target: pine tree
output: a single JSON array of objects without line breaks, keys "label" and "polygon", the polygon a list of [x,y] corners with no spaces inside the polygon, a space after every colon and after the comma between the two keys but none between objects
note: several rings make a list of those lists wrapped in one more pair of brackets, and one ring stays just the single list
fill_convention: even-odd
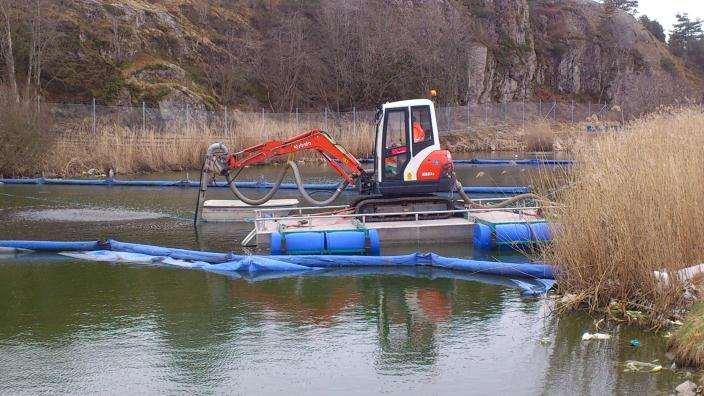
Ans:
[{"label": "pine tree", "polygon": [[689,63],[704,70],[704,64],[701,63],[704,58],[704,34],[703,23],[700,19],[692,20],[686,13],[677,15],[677,23],[675,23],[668,43],[670,49],[674,54],[683,58]]},{"label": "pine tree", "polygon": [[642,15],[639,19],[639,21],[655,38],[664,43],[666,42],[666,35],[663,27],[657,20],[653,20],[649,19],[647,15]]},{"label": "pine tree", "polygon": [[607,14],[612,14],[617,9],[623,10],[632,15],[636,14],[639,4],[639,0],[604,0],[604,4],[605,10]]}]

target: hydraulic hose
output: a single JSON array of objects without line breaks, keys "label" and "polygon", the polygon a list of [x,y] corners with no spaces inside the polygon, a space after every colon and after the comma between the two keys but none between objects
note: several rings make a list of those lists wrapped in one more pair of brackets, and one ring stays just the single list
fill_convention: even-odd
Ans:
[{"label": "hydraulic hose", "polygon": [[270,190],[264,195],[258,198],[250,198],[243,193],[237,188],[235,180],[242,170],[238,170],[233,177],[230,173],[225,174],[230,189],[237,198],[249,205],[257,206],[265,203],[271,199],[279,189],[286,175],[289,168],[292,169],[298,190],[305,202],[313,206],[326,206],[332,203],[342,194],[349,184],[346,180],[340,183],[333,194],[325,200],[316,200],[305,190],[304,183],[297,164],[292,161],[288,161],[284,167]]},{"label": "hydraulic hose", "polygon": [[455,183],[455,189],[465,203],[467,207],[472,208],[484,209],[501,208],[505,208],[518,202],[533,199],[537,201],[545,201],[543,197],[532,193],[527,193],[514,196],[495,204],[487,205],[480,204],[473,202],[469,196],[464,190],[462,185],[457,178],[453,175]]},{"label": "hydraulic hose", "polygon": [[342,193],[346,189],[349,184],[349,182],[345,180],[340,183],[333,194],[329,198],[320,201],[315,199],[310,196],[303,186],[303,181],[297,164],[292,161],[288,161],[288,165],[293,171],[297,186],[300,193],[306,202],[314,206],[326,206],[334,202]]},{"label": "hydraulic hose", "polygon": [[237,198],[249,205],[257,206],[265,203],[271,199],[278,190],[284,179],[288,170],[288,166],[284,166],[270,191],[261,197],[257,198],[250,198],[243,194],[236,186],[235,180],[241,171],[241,169],[239,169],[233,178],[228,171],[225,175],[227,181],[230,189]]}]

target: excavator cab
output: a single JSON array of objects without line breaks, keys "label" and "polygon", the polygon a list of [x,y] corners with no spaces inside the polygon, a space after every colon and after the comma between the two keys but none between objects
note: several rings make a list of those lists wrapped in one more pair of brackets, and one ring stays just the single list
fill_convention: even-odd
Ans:
[{"label": "excavator cab", "polygon": [[453,170],[452,159],[449,151],[440,148],[436,116],[433,101],[425,99],[415,99],[382,104],[379,108],[376,120],[376,129],[374,183],[378,194],[386,196],[402,196],[450,191],[453,186],[452,174]]}]

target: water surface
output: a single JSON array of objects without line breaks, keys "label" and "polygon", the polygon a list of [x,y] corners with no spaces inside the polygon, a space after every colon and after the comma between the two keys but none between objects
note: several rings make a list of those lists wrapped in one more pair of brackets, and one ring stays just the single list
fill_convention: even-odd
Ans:
[{"label": "water surface", "polygon": [[[516,289],[475,280],[452,279],[427,269],[405,272],[388,269],[364,273],[344,272],[255,281],[191,270],[123,264],[94,263],[53,255],[0,255],[0,394],[168,392],[271,394],[467,393],[484,394],[628,394],[667,393],[686,378],[684,372],[669,369],[662,336],[628,328],[610,329],[613,340],[581,342],[581,333],[594,330],[593,319],[584,315],[552,316],[549,298],[522,298]],[[47,186],[0,186],[0,239],[48,239],[67,240],[113,238],[126,241],[220,251],[240,250],[239,241],[250,230],[247,225],[207,224],[194,231],[190,221],[196,190],[175,188]],[[536,168],[462,166],[459,173],[467,185],[525,185]],[[450,256],[476,257],[470,246],[418,243],[384,248],[385,254],[431,251]],[[667,369],[654,373],[624,373],[625,360],[652,361],[656,359]],[[332,175],[323,169],[307,170],[310,180],[332,180]],[[136,178],[185,178],[185,174],[140,176]],[[225,189],[210,190],[212,198],[229,198]],[[631,338],[638,338],[644,346],[634,349],[627,345]]]}]

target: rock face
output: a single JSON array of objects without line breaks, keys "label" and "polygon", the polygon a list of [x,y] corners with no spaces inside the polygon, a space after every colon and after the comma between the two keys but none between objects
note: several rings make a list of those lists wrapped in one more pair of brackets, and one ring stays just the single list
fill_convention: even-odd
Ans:
[{"label": "rock face", "polygon": [[[46,88],[54,100],[88,100],[94,96],[107,103],[136,104],[142,101],[162,107],[172,108],[187,104],[193,108],[216,108],[223,99],[216,96],[217,86],[227,83],[225,78],[216,79],[213,74],[224,70],[228,78],[239,78],[230,62],[238,57],[231,47],[233,42],[246,44],[250,38],[262,34],[267,29],[252,22],[255,15],[268,15],[276,9],[253,2],[209,2],[193,0],[72,0],[56,3],[57,37],[62,54],[45,65]],[[632,16],[620,11],[607,15],[602,4],[589,0],[414,0],[428,2],[434,1],[457,8],[467,17],[474,42],[470,49],[471,99],[478,102],[506,102],[534,98],[611,99],[620,81],[634,75],[684,74],[681,62],[670,54],[666,46],[651,35]]]},{"label": "rock face", "polygon": [[506,102],[536,96],[560,96],[611,99],[617,82],[632,75],[642,73],[659,74],[672,72],[663,70],[662,64],[679,64],[664,44],[651,35],[636,19],[622,11],[606,14],[603,5],[590,0],[538,0],[529,2],[525,0],[483,0],[478,5],[481,11],[477,16],[486,34],[479,48],[474,59],[484,69],[475,74],[483,82],[477,100]]}]

